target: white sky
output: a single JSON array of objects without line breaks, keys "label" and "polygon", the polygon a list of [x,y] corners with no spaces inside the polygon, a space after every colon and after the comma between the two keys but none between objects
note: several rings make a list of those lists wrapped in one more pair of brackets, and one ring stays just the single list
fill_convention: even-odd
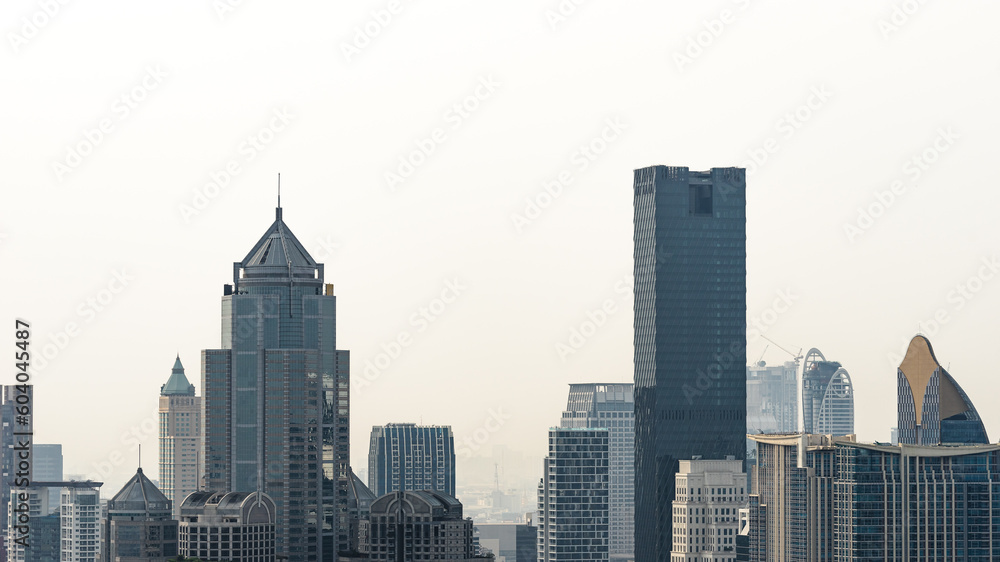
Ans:
[{"label": "white sky", "polygon": [[[895,352],[940,310],[947,321],[925,328],[939,357],[977,404],[993,440],[1000,437],[1000,412],[989,404],[1000,391],[993,359],[1000,280],[980,278],[980,262],[998,255],[997,188],[988,164],[998,151],[999,36],[994,2],[912,4],[887,28],[895,6],[888,2],[626,2],[562,0],[567,17],[553,27],[546,15],[559,1],[241,2],[221,17],[212,2],[71,2],[8,0],[0,5],[3,203],[0,209],[0,316],[10,326],[0,344],[13,348],[13,318],[31,320],[36,353],[71,321],[81,329],[36,376],[37,442],[63,443],[66,473],[101,476],[113,494],[134,471],[133,429],[146,446],[145,471],[156,476],[156,399],[178,351],[200,395],[200,350],[220,346],[220,296],[233,268],[274,219],[275,175],[282,172],[285,221],[319,261],[339,296],[338,347],[350,350],[355,379],[386,343],[407,331],[412,341],[352,402],[352,459],[364,478],[370,426],[395,421],[451,424],[460,442],[479,433],[481,452],[500,444],[539,458],[545,452],[546,428],[557,423],[570,382],[632,380],[632,295],[615,290],[632,272],[632,169],[651,165],[748,166],[748,316],[769,319],[766,335],[791,351],[815,346],[850,370],[857,392],[857,429],[863,440],[887,440],[895,423]],[[614,311],[577,352],[562,358],[556,348],[608,298]],[[562,173],[570,181],[519,233],[511,218]],[[435,150],[391,191],[384,175],[428,137]],[[897,179],[904,183],[885,212],[850,237],[844,230]],[[466,288],[426,327],[410,320],[456,278]],[[626,127],[583,170],[578,149],[604,133],[610,119]],[[362,28],[390,6],[397,12],[356,53],[344,55]],[[223,190],[195,198],[231,160],[238,171]],[[781,289],[796,296],[792,307],[776,319],[764,314]],[[86,300],[108,298],[116,270],[134,278],[97,311]],[[906,163],[933,145],[945,133],[926,171]],[[459,118],[451,109],[483,85],[474,110]],[[264,130],[261,151],[242,145],[272,124],[281,131]],[[777,363],[790,357],[771,344],[763,359]],[[767,341],[751,341],[748,360],[757,360]],[[490,410],[510,417],[493,433]],[[764,147],[772,149],[762,166],[749,159]],[[969,282],[977,292],[962,298],[954,287]],[[204,207],[185,221],[182,205]],[[85,154],[78,163],[66,153],[75,146]]]}]

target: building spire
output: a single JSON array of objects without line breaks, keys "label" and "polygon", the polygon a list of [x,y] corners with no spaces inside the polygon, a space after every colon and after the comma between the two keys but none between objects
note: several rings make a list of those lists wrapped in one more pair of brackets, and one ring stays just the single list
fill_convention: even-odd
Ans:
[{"label": "building spire", "polygon": [[282,220],[282,214],[280,198],[280,173],[278,173],[277,193],[277,197],[276,220]]}]

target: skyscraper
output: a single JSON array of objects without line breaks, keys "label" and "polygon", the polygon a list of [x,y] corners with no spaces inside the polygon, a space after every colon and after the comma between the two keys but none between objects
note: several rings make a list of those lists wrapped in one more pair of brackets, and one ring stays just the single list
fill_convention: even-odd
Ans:
[{"label": "skyscraper", "polygon": [[280,205],[273,223],[241,261],[233,263],[233,285],[225,285],[222,300],[222,348],[202,351],[203,412],[206,490],[236,492],[265,492],[274,500],[276,511],[276,554],[293,562],[333,560],[340,545],[348,543],[347,499],[349,482],[348,405],[349,371],[348,353],[336,349],[336,302],[332,285],[324,283],[324,266],[315,261],[283,222]]},{"label": "skyscraper", "polygon": [[101,511],[100,492],[100,483],[90,482],[65,482],[62,490],[60,531],[61,541],[61,562],[98,562],[100,558],[101,535],[100,530]]},{"label": "skyscraper", "polygon": [[698,460],[681,460],[677,477],[677,498],[673,502],[673,515],[676,520],[674,527],[672,560],[676,562],[691,560],[719,562],[735,562],[737,538],[739,530],[739,509],[747,503],[747,476],[743,471],[743,462],[735,459],[721,460]]},{"label": "skyscraper", "polygon": [[746,375],[747,397],[747,433],[755,434],[776,433],[793,433],[798,431],[798,365],[790,361],[780,365],[767,365],[763,361],[747,367]]},{"label": "skyscraper", "polygon": [[201,398],[195,395],[195,388],[186,378],[184,368],[178,356],[175,360],[169,380],[161,387],[161,394],[159,400],[159,466],[160,488],[163,494],[172,502],[175,519],[179,517],[180,505],[188,494],[200,489],[202,472],[201,445]]},{"label": "skyscraper", "polygon": [[937,361],[930,343],[926,337],[918,335],[911,340],[906,354],[897,371],[898,387],[898,400],[897,421],[899,443],[927,445],[948,444],[989,444],[984,425],[974,405],[959,384]]},{"label": "skyscraper", "polygon": [[609,432],[609,515],[610,559],[632,559],[634,546],[634,494],[635,442],[633,384],[571,384],[566,411],[562,413],[561,426],[565,428],[606,428]]},{"label": "skyscraper", "polygon": [[803,429],[805,433],[834,435],[841,436],[854,434],[854,402],[853,387],[849,373],[838,362],[828,361],[818,349],[812,347],[806,355],[802,374]]},{"label": "skyscraper", "polygon": [[[63,480],[63,457],[61,444],[38,444],[32,443],[32,481],[41,481],[58,482]],[[59,510],[60,504],[60,487],[51,487],[48,496],[48,505],[43,515]]]},{"label": "skyscraper", "polygon": [[107,516],[102,523],[102,559],[107,562],[164,561],[178,555],[178,522],[174,520],[171,502],[143,473],[140,467],[136,473],[107,504]]},{"label": "skyscraper", "polygon": [[450,426],[418,426],[410,422],[380,426],[373,426],[371,435],[368,466],[369,475],[368,482],[370,490],[378,497],[398,490],[409,491],[431,490],[455,496],[455,451],[453,434]]},{"label": "skyscraper", "polygon": [[548,455],[543,462],[543,475],[538,487],[538,562],[609,561],[609,481],[608,430],[591,428],[551,428],[549,432]]},{"label": "skyscraper", "polygon": [[706,172],[694,172],[685,167],[652,166],[634,171],[635,360],[635,414],[636,448],[635,489],[635,553],[637,562],[669,561],[672,542],[672,511],[678,462],[696,455],[711,459],[745,458],[746,400],[746,261],[745,170],[738,168],[715,168]]}]

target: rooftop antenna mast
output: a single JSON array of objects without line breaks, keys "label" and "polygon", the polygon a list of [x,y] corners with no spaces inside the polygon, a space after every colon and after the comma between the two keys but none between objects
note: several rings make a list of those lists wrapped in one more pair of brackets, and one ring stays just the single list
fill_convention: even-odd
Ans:
[{"label": "rooftop antenna mast", "polygon": [[277,201],[276,218],[281,220],[281,214],[280,191],[280,173],[278,173],[277,192]]}]

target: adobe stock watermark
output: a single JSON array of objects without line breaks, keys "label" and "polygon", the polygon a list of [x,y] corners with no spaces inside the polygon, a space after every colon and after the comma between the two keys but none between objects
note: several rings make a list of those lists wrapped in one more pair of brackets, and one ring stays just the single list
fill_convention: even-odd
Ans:
[{"label": "adobe stock watermark", "polygon": [[45,343],[36,343],[36,348],[33,354],[29,373],[34,376],[44,371],[49,364],[63,351],[69,346],[72,341],[81,335],[87,326],[92,325],[99,315],[116,301],[121,293],[135,281],[135,277],[124,268],[119,270],[113,270],[109,279],[103,287],[95,293],[81,300],[75,309],[77,320],[66,322],[61,329],[53,333],[48,333]]},{"label": "adobe stock watermark", "polygon": [[690,65],[712,47],[727,29],[737,21],[739,14],[751,7],[751,0],[733,0],[732,4],[736,4],[736,9],[724,8],[714,17],[703,20],[699,30],[693,34],[688,36],[683,47],[675,50],[671,56],[679,72],[683,72],[686,66]]},{"label": "adobe stock watermark", "polygon": [[872,201],[857,209],[857,215],[854,220],[843,224],[843,229],[848,241],[852,243],[873,227],[876,221],[880,218],[894,205],[898,198],[910,191],[930,168],[940,159],[942,155],[950,150],[960,136],[950,127],[939,128],[935,137],[925,148],[911,155],[902,166],[901,173],[907,180],[897,179],[891,181],[886,190],[873,190],[871,197]]},{"label": "adobe stock watermark", "polygon": [[555,31],[558,26],[566,22],[577,13],[578,9],[584,5],[588,0],[558,0],[559,1],[545,11],[544,15],[546,20],[550,26],[551,30]]},{"label": "adobe stock watermark", "polygon": [[418,335],[425,332],[451,308],[458,299],[468,288],[460,278],[456,277],[446,280],[438,295],[418,307],[408,318],[409,327],[399,330],[394,337],[380,344],[380,351],[373,356],[365,360],[360,376],[352,376],[352,393],[371,386],[383,374],[388,371],[405,350],[413,344]]},{"label": "adobe stock watermark", "polygon": [[[930,338],[938,334],[943,327],[952,321],[956,313],[962,310],[985,289],[986,285],[1000,274],[1000,255],[983,256],[975,267],[976,272],[954,286],[945,294],[945,304],[938,307],[930,317],[917,323],[919,332]],[[907,351],[910,339],[904,339],[899,352],[891,352],[886,356],[890,365],[895,370],[900,364]]]},{"label": "adobe stock watermark", "polygon": [[22,48],[35,38],[55,19],[62,13],[64,7],[69,4],[70,0],[38,0],[38,9],[29,15],[22,16],[15,31],[8,32],[7,36],[8,42],[14,54],[19,54]]},{"label": "adobe stock watermark", "polygon": [[560,171],[551,179],[543,181],[541,188],[532,195],[525,198],[524,211],[511,213],[510,219],[517,233],[521,234],[527,226],[542,216],[543,212],[552,205],[577,178],[577,174],[582,174],[603,154],[614,144],[619,141],[628,126],[617,117],[605,119],[603,128],[599,133],[583,143],[569,157],[569,165]]},{"label": "adobe stock watermark", "polygon": [[115,98],[108,115],[98,119],[93,128],[85,127],[82,131],[78,140],[72,142],[66,146],[65,156],[52,162],[52,168],[58,181],[62,182],[68,174],[79,168],[87,157],[94,153],[116,129],[120,125],[130,118],[134,111],[148,98],[150,94],[161,86],[168,74],[160,65],[147,65],[144,74],[135,85]]},{"label": "adobe stock watermark", "polygon": [[235,150],[236,154],[218,169],[208,174],[209,178],[208,182],[193,190],[190,202],[181,203],[178,208],[182,219],[188,223],[208,207],[232,182],[238,176],[271,145],[276,141],[278,134],[282,132],[293,122],[294,116],[286,106],[273,109],[266,123],[240,143]]},{"label": "adobe stock watermark", "polygon": [[213,0],[212,7],[216,14],[220,22],[225,20],[226,17],[244,4],[245,0]]},{"label": "adobe stock watermark", "polygon": [[315,240],[316,245],[318,248],[314,254],[315,259],[320,262],[328,261],[332,259],[336,251],[342,248],[342,244],[336,240],[333,236],[328,235],[324,237],[317,236]]},{"label": "adobe stock watermark", "polygon": [[484,102],[490,99],[501,84],[493,79],[493,75],[481,76],[478,83],[469,94],[453,103],[443,114],[444,125],[434,128],[425,136],[415,139],[413,143],[415,148],[400,156],[394,171],[385,171],[384,177],[391,192],[393,192],[417,171],[438,148],[450,138],[448,130],[452,133],[457,132],[475,112],[479,110]]},{"label": "adobe stock watermark", "polygon": [[148,442],[154,439],[158,439],[158,413],[154,412],[153,414],[145,418],[138,424],[133,425],[127,430],[121,433],[119,440],[120,446],[112,450],[103,461],[92,462],[92,472],[86,477],[90,480],[99,481],[105,481],[107,477],[111,475],[126,461],[130,462],[134,460],[133,454],[143,442]]},{"label": "adobe stock watermark", "polygon": [[477,452],[489,441],[492,435],[502,429],[506,421],[512,418],[512,415],[505,413],[502,407],[497,407],[496,409],[490,408],[487,413],[487,417],[481,426],[468,435],[461,439],[462,446],[459,447],[456,453],[465,458],[471,458],[475,452]]},{"label": "adobe stock watermark", "polygon": [[780,317],[788,311],[799,298],[789,287],[776,292],[771,306],[752,318],[748,324],[746,343],[739,341],[733,341],[728,350],[715,354],[712,362],[703,369],[698,369],[695,384],[684,384],[682,389],[689,405],[693,405],[695,397],[700,396],[712,386],[713,382],[718,380],[725,371],[733,367],[736,362],[740,363],[740,367],[744,367],[746,348],[758,339],[778,321]]},{"label": "adobe stock watermark", "polygon": [[353,57],[361,54],[394,21],[404,9],[405,3],[400,0],[389,0],[384,7],[370,12],[370,18],[363,23],[356,26],[352,38],[348,41],[342,41],[340,45],[341,51],[348,65],[353,62]]},{"label": "adobe stock watermark", "polygon": [[909,22],[911,17],[915,15],[928,0],[905,0],[899,3],[894,3],[892,8],[888,15],[878,20],[877,24],[880,32],[886,41],[890,40],[892,34],[899,32],[901,28]]},{"label": "adobe stock watermark", "polygon": [[565,363],[568,357],[575,354],[582,349],[589,340],[594,337],[620,309],[620,301],[627,299],[632,293],[635,278],[631,275],[627,275],[614,283],[613,287],[614,297],[604,299],[598,306],[585,310],[585,319],[570,328],[567,340],[556,342],[555,350],[561,360]]},{"label": "adobe stock watermark", "polygon": [[747,158],[741,163],[741,167],[745,168],[748,177],[758,171],[769,161],[770,157],[777,153],[781,148],[780,138],[787,142],[809,121],[825,106],[834,95],[826,86],[821,84],[812,86],[802,102],[794,108],[781,115],[775,123],[775,134],[766,138],[760,145],[751,148],[746,151]]}]

